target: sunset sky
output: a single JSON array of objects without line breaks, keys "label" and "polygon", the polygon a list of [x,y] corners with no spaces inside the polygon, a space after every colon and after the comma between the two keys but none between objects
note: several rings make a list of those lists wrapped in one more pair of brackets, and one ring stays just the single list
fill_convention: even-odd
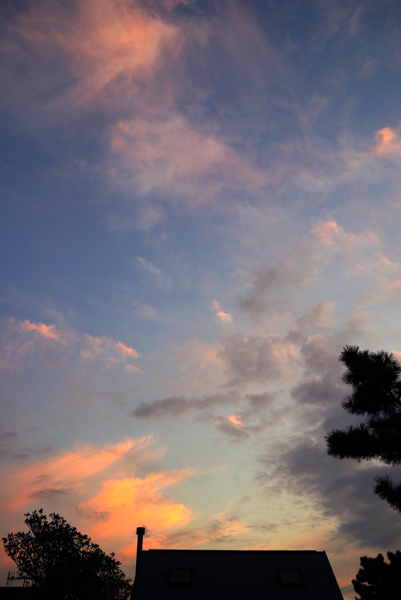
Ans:
[{"label": "sunset sky", "polygon": [[[359,557],[401,548],[401,516],[373,494],[374,475],[397,471],[377,464],[335,460],[326,455],[325,433],[353,422],[340,406],[348,390],[341,381],[342,366],[337,359],[344,344],[394,352],[401,359],[401,241],[401,2],[388,0],[2,0],[0,15],[1,204],[0,381],[1,536],[24,529],[23,514],[36,508],[59,513],[108,552],[115,551],[127,575],[134,576],[136,526],[147,527],[144,548],[277,549],[325,549],[346,598],[355,597],[349,586],[359,567]],[[0,586],[14,565],[0,549]]]}]

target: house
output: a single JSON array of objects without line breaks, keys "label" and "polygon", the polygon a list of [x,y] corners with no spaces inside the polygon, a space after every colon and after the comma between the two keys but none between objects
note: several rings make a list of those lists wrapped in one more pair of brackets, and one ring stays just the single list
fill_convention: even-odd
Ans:
[{"label": "house", "polygon": [[235,550],[150,550],[144,551],[142,547],[145,528],[138,528],[137,570],[132,593],[132,600],[226,600],[344,600],[325,551]]},{"label": "house", "polygon": [[0,600],[50,600],[39,588],[29,587],[0,587]]}]

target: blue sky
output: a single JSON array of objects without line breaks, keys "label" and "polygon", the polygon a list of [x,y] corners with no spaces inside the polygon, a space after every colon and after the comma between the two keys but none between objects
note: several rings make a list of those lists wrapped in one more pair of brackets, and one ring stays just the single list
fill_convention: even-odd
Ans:
[{"label": "blue sky", "polygon": [[[133,574],[135,530],[140,524],[148,528],[147,547],[326,549],[341,585],[347,587],[358,569],[359,557],[398,548],[400,518],[372,493],[375,474],[387,470],[380,465],[338,462],[326,456],[324,436],[330,428],[351,423],[340,404],[346,391],[337,358],[344,344],[391,351],[401,358],[399,307],[401,296],[399,224],[401,212],[401,130],[400,126],[401,10],[398,1],[317,1],[77,0],[70,3],[41,0],[34,2],[3,2],[1,13],[1,225],[2,280],[0,310],[2,424],[0,429],[3,533],[22,528],[23,513],[40,507],[60,513],[110,551],[116,551],[127,573]],[[11,567],[3,555],[4,573]]]}]

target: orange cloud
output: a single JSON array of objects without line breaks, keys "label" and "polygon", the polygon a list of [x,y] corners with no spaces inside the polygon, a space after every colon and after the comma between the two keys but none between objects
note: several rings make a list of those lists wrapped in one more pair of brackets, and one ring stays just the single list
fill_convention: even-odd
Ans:
[{"label": "orange cloud", "polygon": [[18,512],[26,512],[43,506],[45,510],[59,512],[82,531],[89,534],[96,541],[117,552],[119,556],[129,560],[135,552],[135,527],[143,524],[156,536],[169,529],[187,524],[191,517],[191,511],[184,505],[163,496],[164,489],[182,481],[193,475],[192,469],[168,472],[151,472],[142,477],[134,476],[135,465],[140,461],[142,468],[147,461],[160,457],[160,451],[152,454],[149,450],[152,440],[150,435],[136,440],[132,439],[104,446],[84,444],[44,460],[35,461],[27,466],[2,471],[2,514],[8,519]]},{"label": "orange cloud", "polygon": [[244,424],[241,419],[241,415],[239,414],[235,414],[237,415],[232,415],[228,417],[228,420],[234,425],[238,427],[244,427]]},{"label": "orange cloud", "polygon": [[134,180],[140,194],[146,194],[152,191],[162,191],[200,202],[205,202],[226,187],[233,189],[245,189],[251,192],[256,192],[265,186],[269,178],[267,174],[255,168],[245,159],[211,134],[199,132],[182,117],[176,115],[165,121],[149,121],[141,118],[118,123],[113,132],[111,139],[111,147],[115,155],[122,159],[124,167],[123,172],[130,182]]},{"label": "orange cloud", "polygon": [[46,497],[45,491],[51,491],[51,495],[70,493],[79,494],[88,478],[105,469],[135,447],[139,450],[147,446],[150,442],[150,437],[135,441],[131,440],[100,448],[89,445],[81,445],[72,450],[16,470],[9,478],[9,490],[8,494],[11,499],[8,505],[8,510],[18,511],[27,506],[35,498]]},{"label": "orange cloud", "polygon": [[[162,531],[172,527],[185,525],[191,519],[191,511],[182,504],[178,504],[163,497],[162,492],[165,488],[189,477],[194,472],[187,470],[165,473],[151,473],[143,479],[133,477],[129,478],[109,480],[103,483],[101,492],[89,501],[79,506],[77,509],[90,510],[97,514],[108,513],[108,518],[100,521],[92,527],[93,535],[101,539],[125,539],[128,535],[135,540],[135,529],[138,524],[143,524],[150,532]],[[136,545],[135,541],[126,545],[121,552],[126,557],[135,555]]]},{"label": "orange cloud", "polygon": [[213,301],[212,303],[212,307],[215,312],[216,312],[216,316],[222,323],[227,324],[232,322],[232,315],[229,314],[222,311],[220,305],[217,301]]},{"label": "orange cloud", "polygon": [[[111,84],[123,77],[125,82],[155,69],[163,48],[172,45],[176,53],[180,43],[178,39],[179,28],[163,21],[161,18],[144,10],[138,1],[131,2],[127,0],[80,0],[76,5],[65,7],[61,4],[57,6],[52,2],[44,2],[32,4],[29,9],[22,14],[16,27],[18,34],[34,52],[48,55],[59,51],[73,60],[70,67],[77,79],[73,97],[75,103],[84,103],[98,99],[100,94]],[[173,8],[171,0],[168,4]]]},{"label": "orange cloud", "polygon": [[0,345],[2,352],[2,358],[0,362],[0,369],[15,369],[19,362],[28,355],[45,359],[62,362],[70,358],[78,357],[82,362],[91,362],[95,360],[101,360],[107,365],[122,363],[139,356],[138,352],[132,348],[125,345],[121,341],[116,342],[105,337],[94,337],[87,334],[80,334],[74,331],[59,329],[54,325],[47,325],[41,322],[19,321],[11,317],[3,323],[0,333]]},{"label": "orange cloud", "polygon": [[401,156],[401,138],[397,132],[389,127],[384,127],[375,133],[376,148],[374,149],[374,153],[376,156],[380,156],[388,154]]},{"label": "orange cloud", "polygon": [[43,336],[47,338],[52,339],[59,341],[62,337],[59,331],[57,331],[55,326],[53,325],[48,326],[43,323],[32,323],[27,320],[21,322],[20,325],[22,331],[35,331],[39,333]]}]

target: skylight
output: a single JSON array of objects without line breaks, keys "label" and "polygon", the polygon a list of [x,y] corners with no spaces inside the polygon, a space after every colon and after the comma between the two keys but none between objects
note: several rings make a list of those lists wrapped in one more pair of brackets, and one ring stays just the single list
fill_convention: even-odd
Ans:
[{"label": "skylight", "polygon": [[290,588],[301,588],[305,587],[301,571],[298,569],[277,569],[278,580],[281,587]]},{"label": "skylight", "polygon": [[192,587],[192,569],[188,568],[170,568],[168,575],[168,585],[174,587]]}]

